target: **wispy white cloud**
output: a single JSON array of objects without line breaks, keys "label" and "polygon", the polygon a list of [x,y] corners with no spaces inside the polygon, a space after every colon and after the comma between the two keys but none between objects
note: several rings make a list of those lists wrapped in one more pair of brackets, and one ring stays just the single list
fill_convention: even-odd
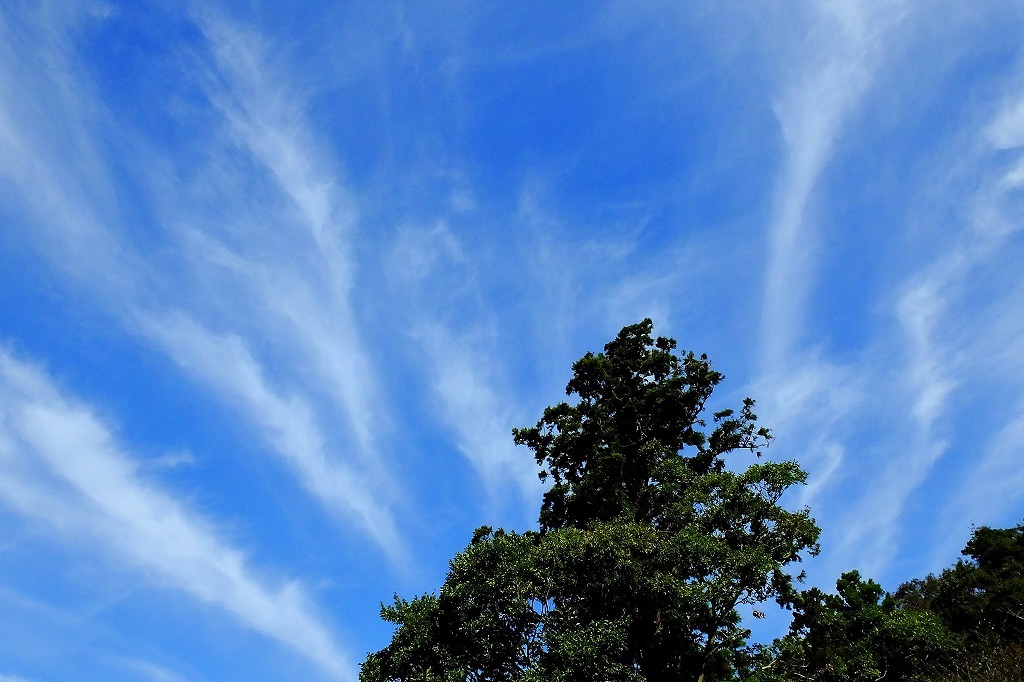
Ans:
[{"label": "wispy white cloud", "polygon": [[[769,232],[769,246],[761,324],[763,368],[769,374],[782,374],[791,368],[796,358],[791,357],[804,336],[807,298],[818,273],[814,263],[820,240],[811,211],[813,191],[849,118],[854,115],[882,56],[883,36],[902,17],[904,3],[884,0],[877,2],[831,2],[813,6],[804,35],[794,39],[797,46],[788,81],[775,106],[785,145],[785,158],[777,184],[774,213]],[[804,28],[804,22],[796,19],[793,24]]]},{"label": "wispy white cloud", "polygon": [[[981,460],[964,481],[947,508],[947,516],[979,524],[996,522],[1009,511],[1019,510],[1024,494],[1024,397],[1016,403],[1011,417],[989,440],[983,448]],[[1013,522],[1019,522],[1019,517]]]},{"label": "wispy white cloud", "polygon": [[511,428],[521,425],[511,390],[500,382],[500,356],[490,325],[494,324],[493,311],[479,310],[481,296],[473,263],[453,231],[443,221],[426,228],[407,226],[401,230],[388,257],[388,266],[394,288],[407,300],[408,333],[422,360],[424,376],[433,393],[431,403],[439,420],[448,429],[453,443],[484,484],[491,503],[507,500],[507,490],[511,486],[532,504],[540,487],[531,458],[513,445]]},{"label": "wispy white cloud", "polygon": [[6,503],[28,517],[47,524],[70,538],[90,537],[101,547],[118,555],[158,584],[181,589],[200,601],[217,605],[233,615],[243,626],[276,639],[340,679],[353,679],[350,663],[296,581],[275,587],[256,577],[242,553],[221,539],[208,521],[154,485],[138,478],[135,464],[89,408],[62,395],[40,371],[0,351],[0,494]]},{"label": "wispy white cloud", "polygon": [[0,682],[31,682],[27,678],[21,677],[12,676],[0,674]]},{"label": "wispy white cloud", "polygon": [[[298,342],[323,371],[346,410],[363,452],[373,450],[380,409],[371,361],[362,346],[350,300],[354,284],[354,265],[347,245],[358,225],[358,212],[354,198],[346,188],[340,170],[324,156],[305,122],[302,107],[304,95],[294,82],[287,83],[266,58],[264,40],[207,12],[197,15],[198,24],[213,51],[221,86],[211,85],[207,94],[226,120],[234,140],[268,172],[297,211],[298,223],[316,245],[309,258],[300,258],[313,265],[312,270],[282,272],[279,267],[266,266],[239,284],[254,288],[256,294],[283,321],[288,322]],[[325,273],[322,284],[314,279],[320,270]],[[273,228],[288,231],[289,225],[278,225]]]},{"label": "wispy white cloud", "polygon": [[[887,49],[915,8],[910,2],[876,2],[838,2],[816,5],[806,26],[796,21],[803,34],[790,55],[789,82],[774,107],[783,133],[785,159],[777,181],[762,307],[760,392],[769,422],[793,444],[802,444],[801,461],[812,470],[811,483],[802,495],[803,502],[839,498],[849,507],[825,511],[838,530],[827,555],[832,568],[855,565],[872,574],[882,573],[898,549],[906,504],[925,481],[947,449],[950,429],[942,426],[964,362],[963,335],[955,331],[966,277],[989,258],[1009,228],[997,205],[1015,181],[1012,172],[986,180],[977,194],[962,197],[972,217],[970,226],[943,225],[952,245],[927,264],[903,279],[889,304],[896,322],[895,330],[875,329],[865,347],[838,363],[818,348],[807,307],[818,277],[823,245],[821,224],[828,219],[815,211],[816,190],[841,138],[850,128],[880,69],[886,68]],[[1024,128],[1017,119],[1024,108],[1010,103],[983,132],[996,148],[1014,148]],[[857,438],[857,447],[870,449],[848,462],[846,439],[865,424],[873,424],[873,435]],[[961,161],[991,172],[983,152]],[[880,462],[874,448],[891,453]]]},{"label": "wispy white cloud", "polygon": [[[984,377],[1002,389],[998,394],[1006,399],[991,405],[991,411],[1002,424],[977,447],[982,451],[980,461],[966,475],[945,506],[944,516],[951,519],[968,519],[973,523],[993,523],[1019,507],[1024,488],[1024,353],[1020,341],[1024,332],[1024,278],[1018,269],[1011,268],[989,300],[974,302],[968,332],[956,335],[953,350],[958,356],[957,366],[966,374]],[[947,257],[937,276],[944,285],[962,289],[968,281],[996,263],[1014,262],[1022,254],[1018,236],[1022,230],[1024,174],[1024,98],[1018,84],[1004,99],[989,124],[983,127],[982,136],[995,152],[1011,155],[1011,159],[983,184],[976,197],[969,230]]]},{"label": "wispy white cloud", "polygon": [[122,667],[145,676],[145,678],[153,682],[189,682],[187,678],[178,673],[145,660],[135,659],[124,659],[119,662]]},{"label": "wispy white cloud", "polygon": [[209,94],[242,144],[271,172],[283,190],[301,211],[303,227],[309,230],[329,261],[336,265],[335,272],[343,284],[349,283],[352,264],[340,239],[354,227],[358,217],[354,200],[338,180],[336,171],[328,172],[321,153],[316,150],[305,122],[302,108],[304,95],[294,82],[284,85],[265,53],[269,47],[260,35],[205,13],[196,15],[198,24],[213,51],[218,70],[226,87],[211,87]]},{"label": "wispy white cloud", "polygon": [[[891,355],[903,364],[871,373],[899,387],[892,397],[903,396],[894,410],[905,410],[910,418],[903,429],[890,424],[892,437],[901,439],[900,453],[879,470],[862,499],[849,510],[836,554],[872,573],[881,573],[898,550],[904,532],[900,521],[910,500],[948,450],[955,431],[949,406],[958,392],[978,389],[970,385],[982,376],[993,381],[991,363],[995,357],[1013,364],[1006,351],[1018,343],[1008,328],[1021,329],[1024,311],[1019,301],[1020,282],[1011,281],[1009,289],[999,287],[978,300],[971,284],[995,263],[1018,251],[1011,238],[1020,230],[1019,188],[1024,184],[1018,159],[1008,164],[993,161],[993,151],[1013,149],[1024,142],[1024,128],[1017,119],[1024,111],[1015,95],[1000,106],[991,123],[971,131],[976,141],[971,154],[961,161],[979,180],[974,191],[961,197],[965,222],[946,226],[948,246],[900,285],[893,310],[900,332]],[[1019,421],[1016,414],[984,445],[984,460],[947,494],[936,512],[953,523],[961,523],[965,517],[997,518],[997,507],[1007,509],[1019,496],[981,495],[981,486],[1000,487],[996,481],[1014,481],[1021,476],[1012,464],[1021,446]],[[1024,395],[1024,385],[1011,370],[994,379],[1018,395]],[[937,550],[933,561],[940,565],[949,559]],[[1003,413],[1006,407],[991,406]],[[943,553],[956,548],[943,546]]]},{"label": "wispy white cloud", "polygon": [[[380,435],[391,425],[370,354],[364,346],[352,300],[356,293],[354,264],[349,251],[359,225],[356,200],[346,188],[343,173],[306,122],[304,114],[305,94],[297,83],[303,79],[267,58],[268,45],[261,36],[231,23],[211,12],[197,12],[194,17],[214,56],[216,77],[210,78],[206,94],[227,123],[225,143],[246,150],[258,169],[272,177],[285,202],[281,207],[272,200],[237,205],[247,229],[231,248],[196,229],[209,222],[208,215],[189,211],[175,214],[170,219],[184,226],[181,243],[194,255],[191,263],[205,278],[224,286],[217,273],[225,272],[232,278],[225,285],[259,311],[262,325],[250,318],[236,320],[239,334],[248,326],[250,335],[283,339],[292,355],[283,364],[303,373],[303,380],[311,391],[322,389],[335,400],[348,422],[353,439],[345,455],[358,458],[378,485],[377,496],[386,500],[393,495]],[[215,169],[207,182],[222,182]],[[278,217],[268,221],[267,213]]]},{"label": "wispy white cloud", "polygon": [[748,392],[758,398],[758,415],[781,440],[770,452],[774,456],[797,459],[810,473],[808,484],[799,491],[796,503],[818,509],[818,504],[825,504],[831,488],[842,477],[847,450],[844,438],[849,432],[847,421],[850,415],[864,409],[868,398],[871,378],[857,368],[831,361],[820,348],[805,349],[802,359],[785,374],[760,375],[752,384]]},{"label": "wispy white cloud", "polygon": [[235,335],[214,335],[182,315],[169,315],[161,318],[151,318],[141,323],[148,334],[159,341],[184,370],[240,406],[264,432],[265,437],[290,463],[306,486],[335,513],[352,517],[396,560],[402,559],[404,547],[390,515],[381,505],[374,481],[331,457],[316,421],[313,408],[298,395],[284,396],[270,386],[261,367],[253,357],[243,340]]},{"label": "wispy white cloud", "polygon": [[1009,97],[992,121],[984,128],[984,135],[995,150],[1007,150],[1019,148],[1024,145],[1024,97]]},{"label": "wispy white cloud", "polygon": [[[210,95],[218,104],[231,134],[218,145],[244,149],[280,186],[286,210],[270,199],[236,205],[240,224],[251,226],[230,248],[205,230],[215,221],[200,201],[188,209],[166,196],[189,197],[189,190],[160,170],[171,162],[158,150],[138,150],[152,161],[140,183],[153,188],[152,204],[161,208],[164,224],[150,226],[182,247],[194,284],[173,266],[166,270],[134,248],[108,179],[117,169],[110,167],[97,142],[110,124],[86,74],[77,67],[61,17],[41,16],[21,17],[23,33],[39,38],[30,50],[16,40],[0,41],[0,174],[13,205],[30,213],[33,229],[25,234],[54,267],[139,338],[155,340],[174,360],[260,427],[277,453],[291,464],[307,488],[333,512],[346,511],[393,557],[403,554],[389,506],[395,495],[379,440],[389,421],[368,354],[363,348],[351,306],[352,270],[346,244],[355,225],[355,206],[303,124],[299,100],[277,79],[264,72],[259,38],[220,20],[201,19],[215,57]],[[289,376],[291,397],[282,399],[262,375],[267,361]],[[232,177],[211,172],[200,183],[231,196]],[[351,428],[323,433],[320,419],[347,420]],[[204,328],[202,320],[216,318],[227,345]],[[340,410],[316,401],[325,392]],[[23,53],[40,62],[25,66]]]},{"label": "wispy white cloud", "polygon": [[896,316],[906,336],[909,359],[907,382],[913,394],[910,413],[922,434],[927,434],[942,411],[949,395],[955,387],[954,380],[947,375],[950,359],[943,356],[934,335],[944,313],[944,297],[938,289],[939,284],[949,284],[930,278],[909,287],[897,303]]},{"label": "wispy white cloud", "polygon": [[[948,399],[955,388],[955,381],[949,374],[953,360],[936,337],[946,311],[945,299],[938,291],[939,282],[928,277],[908,285],[896,304],[895,314],[903,334],[905,365],[897,370],[900,375],[892,384],[901,386],[900,409],[909,412],[909,428],[889,425],[891,439],[902,441],[897,453],[886,458],[886,463],[875,475],[863,494],[849,510],[834,553],[840,562],[852,563],[869,575],[880,575],[897,551],[900,534],[899,520],[911,495],[920,486],[948,446],[948,442],[933,428],[945,410]],[[875,381],[883,380],[881,376],[876,376]]]},{"label": "wispy white cloud", "polygon": [[148,466],[158,469],[171,469],[193,465],[196,463],[196,458],[192,453],[185,450],[177,450],[179,451],[168,452],[164,454],[150,459],[147,463]]},{"label": "wispy white cloud", "polygon": [[474,468],[486,487],[492,499],[499,499],[508,484],[517,486],[524,499],[532,504],[538,498],[540,488],[536,467],[529,455],[513,445],[511,434],[513,428],[523,423],[506,394],[496,388],[493,373],[487,369],[494,366],[491,358],[484,356],[464,339],[458,339],[446,328],[424,322],[417,330],[417,337],[423,344],[431,365],[430,377],[436,394],[441,418],[452,432],[458,449]]},{"label": "wispy white cloud", "polygon": [[[40,4],[32,18],[0,16],[0,192],[8,210],[28,210],[41,218],[31,237],[52,253],[54,265],[65,273],[83,277],[91,285],[116,289],[123,288],[120,248],[116,239],[105,230],[96,212],[109,210],[115,199],[104,169],[102,154],[89,128],[98,115],[91,103],[88,80],[68,65],[67,26],[81,15],[79,4],[71,3],[64,12],[56,12],[53,3]],[[49,22],[39,26],[32,20],[44,18]]]},{"label": "wispy white cloud", "polygon": [[801,461],[811,472],[811,484],[802,492],[801,501],[807,505],[824,492],[842,470],[846,450],[838,427],[856,406],[863,404],[868,383],[860,371],[833,361],[817,346],[822,340],[811,337],[807,319],[808,302],[820,273],[817,264],[821,256],[822,237],[814,199],[820,176],[830,162],[837,143],[855,115],[883,58],[885,35],[903,18],[903,2],[878,1],[817,3],[786,19],[799,34],[783,38],[791,43],[782,72],[787,80],[776,100],[774,110],[782,131],[783,160],[776,180],[774,206],[768,230],[768,249],[762,300],[759,344],[760,372],[752,392],[759,397],[766,421],[791,444],[802,443]]}]

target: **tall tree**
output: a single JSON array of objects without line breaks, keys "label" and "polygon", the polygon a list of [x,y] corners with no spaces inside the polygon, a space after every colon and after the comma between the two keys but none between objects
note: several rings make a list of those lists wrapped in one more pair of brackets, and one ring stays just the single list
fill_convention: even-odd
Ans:
[{"label": "tall tree", "polygon": [[634,680],[723,680],[732,678],[749,632],[741,627],[736,607],[772,598],[787,604],[796,594],[788,567],[805,553],[816,553],[819,530],[806,510],[790,511],[779,504],[787,488],[805,481],[805,473],[793,462],[753,464],[745,468],[726,467],[728,457],[744,452],[758,456],[771,439],[768,430],[757,425],[753,401],[747,398],[738,412],[724,409],[707,416],[705,406],[722,377],[703,356],[677,353],[674,339],[651,337],[652,322],[646,321],[624,328],[602,353],[589,353],[573,364],[574,375],[565,392],[576,399],[547,408],[536,426],[514,430],[515,442],[532,449],[542,480],[551,482],[540,511],[540,532],[512,533],[480,528],[469,547],[452,560],[448,577],[438,593],[384,607],[381,615],[398,626],[391,645],[367,658],[360,677],[365,682],[409,680]]}]

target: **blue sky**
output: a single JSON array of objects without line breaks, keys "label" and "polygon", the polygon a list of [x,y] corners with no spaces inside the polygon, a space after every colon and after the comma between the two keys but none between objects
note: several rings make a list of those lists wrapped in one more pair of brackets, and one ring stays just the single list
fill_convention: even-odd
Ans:
[{"label": "blue sky", "polygon": [[512,446],[510,428],[534,423],[545,405],[560,401],[572,361],[646,315],[684,348],[706,353],[727,378],[716,401],[733,406],[749,394],[776,435],[770,457],[799,459],[811,477],[788,501],[810,506],[823,529],[823,555],[805,564],[811,583],[829,586],[843,569],[858,568],[889,586],[951,564],[974,524],[1011,525],[1024,518],[1024,9],[1020,2],[882,1],[550,4],[546,3],[179,3],[6,0],[0,8],[0,618],[0,680],[352,680],[364,655],[387,644],[390,630],[377,617],[379,602],[433,590],[476,525],[533,528],[541,489],[530,454]]}]

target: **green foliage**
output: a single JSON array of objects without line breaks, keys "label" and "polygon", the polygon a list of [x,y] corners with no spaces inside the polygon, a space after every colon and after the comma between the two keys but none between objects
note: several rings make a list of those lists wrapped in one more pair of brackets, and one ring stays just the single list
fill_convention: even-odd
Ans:
[{"label": "green foliage", "polygon": [[382,617],[399,625],[390,646],[368,657],[360,677],[364,682],[392,680],[625,680],[725,680],[735,678],[748,632],[740,626],[737,606],[772,598],[787,604],[796,594],[787,567],[806,553],[816,553],[819,530],[806,510],[788,511],[778,504],[785,491],[806,478],[794,462],[756,464],[738,472],[726,467],[725,457],[740,450],[756,454],[770,441],[768,430],[757,426],[751,399],[745,400],[738,414],[728,409],[705,417],[705,404],[722,378],[703,356],[676,353],[673,339],[652,339],[650,320],[625,328],[600,354],[589,353],[574,364],[567,392],[578,400],[547,408],[537,426],[514,430],[515,441],[532,449],[543,479],[552,481],[540,511],[540,532],[519,534],[480,528],[469,547],[453,559],[447,579],[437,594],[383,608]]},{"label": "green foliage", "polygon": [[883,679],[898,682],[1005,682],[1024,678],[1024,526],[1007,529],[977,528],[962,553],[967,557],[941,573],[905,583],[893,595],[886,595],[877,583],[862,580],[855,571],[840,577],[835,595],[815,589],[806,590],[794,599],[794,618],[789,634],[757,652],[743,677],[751,682],[790,682],[809,679],[818,682],[857,682]]},{"label": "green foliage", "polygon": [[579,398],[575,405],[564,402],[546,409],[537,426],[514,430],[515,443],[528,446],[543,469],[541,480],[552,479],[553,485],[545,495],[540,517],[541,530],[570,526],[584,527],[593,522],[622,518],[660,526],[667,521],[662,514],[677,501],[676,494],[688,479],[724,469],[723,455],[742,448],[758,454],[771,438],[767,429],[756,426],[752,400],[746,399],[738,416],[726,409],[711,416],[717,428],[705,433],[704,405],[724,376],[712,369],[705,356],[673,353],[677,342],[666,338],[651,339],[652,323],[648,320],[625,328],[600,354],[589,353],[576,362],[566,392]]},{"label": "green foliage", "polygon": [[857,571],[842,574],[836,585],[836,594],[829,594],[815,588],[804,591],[794,600],[795,611],[790,633],[765,652],[759,670],[748,677],[755,682],[792,682],[802,680],[821,682],[875,682],[882,679],[898,682],[924,682],[937,679],[952,668],[962,651],[962,643],[935,614],[927,611],[902,607],[873,580],[863,581]]},{"label": "green foliage", "polygon": [[521,680],[520,672],[530,667],[538,657],[541,619],[537,598],[541,591],[536,579],[537,533],[522,535],[481,529],[469,547],[451,561],[449,577],[437,596],[426,595],[408,602],[396,596],[394,605],[381,608],[385,620],[399,625],[390,647],[370,656],[363,665],[361,679],[380,680]]},{"label": "green foliage", "polygon": [[1024,679],[1024,525],[1006,529],[978,527],[962,552],[966,558],[940,573],[906,583],[897,590],[893,599],[905,608],[924,609],[934,614],[951,630],[964,639],[967,653],[955,668],[955,672],[945,679],[983,681]]},{"label": "green foliage", "polygon": [[977,645],[1000,640],[1024,642],[1024,524],[1009,529],[977,528],[962,553],[970,560],[962,560],[938,575],[906,583],[897,590],[896,598],[902,603],[936,612],[955,631],[961,633]]},{"label": "green foliage", "polygon": [[1015,682],[1024,679],[1024,644],[1017,642],[1003,642],[997,646],[978,650],[971,650],[954,672],[947,676],[939,678],[938,682]]}]

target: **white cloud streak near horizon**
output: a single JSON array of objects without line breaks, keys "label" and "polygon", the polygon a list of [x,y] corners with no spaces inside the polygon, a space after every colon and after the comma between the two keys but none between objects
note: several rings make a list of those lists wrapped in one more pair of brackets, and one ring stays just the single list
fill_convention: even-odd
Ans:
[{"label": "white cloud streak near horizon", "polygon": [[294,581],[273,587],[254,575],[243,554],[221,539],[206,520],[151,483],[141,481],[136,472],[136,465],[117,443],[109,430],[87,407],[62,395],[39,370],[0,350],[0,497],[11,507],[32,520],[45,523],[67,539],[90,537],[98,547],[122,557],[159,587],[167,585],[186,592],[200,602],[213,604],[233,615],[242,626],[275,639],[340,680],[353,678],[351,661],[339,649],[331,633],[314,610],[300,585]]}]

